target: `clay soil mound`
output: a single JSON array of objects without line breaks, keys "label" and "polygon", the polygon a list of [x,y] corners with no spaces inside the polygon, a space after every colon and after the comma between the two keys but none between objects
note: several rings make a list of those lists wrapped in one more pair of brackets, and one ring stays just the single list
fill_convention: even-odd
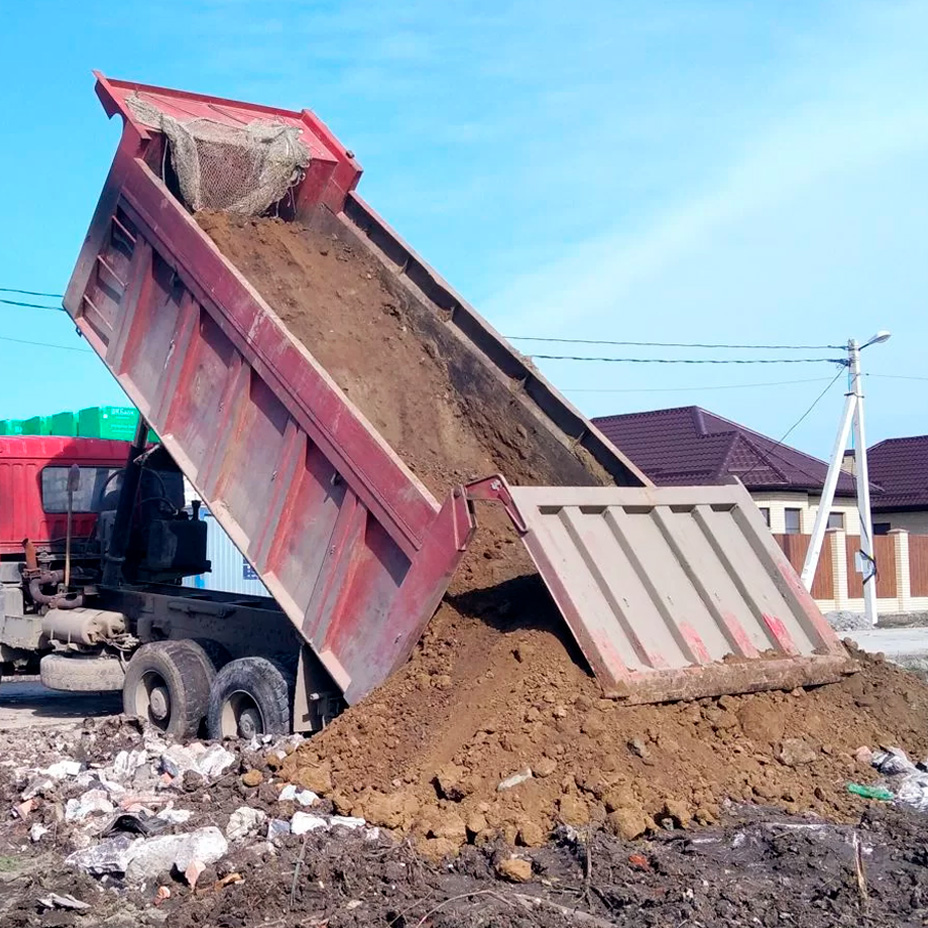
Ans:
[{"label": "clay soil mound", "polygon": [[[625,707],[603,699],[517,539],[493,511],[481,516],[481,531],[412,659],[379,690],[351,709],[284,763],[283,776],[326,795],[341,811],[411,833],[435,856],[500,834],[513,843],[541,845],[556,822],[579,826],[597,820],[626,838],[660,827],[714,821],[725,799],[776,803],[791,811],[812,810],[839,820],[858,817],[862,801],[846,793],[846,782],[873,779],[869,764],[854,757],[859,746],[899,745],[918,758],[928,753],[928,688],[904,672],[861,656],[862,671],[839,683],[790,694],[774,692],[658,706]],[[500,470],[515,483],[562,483],[532,432],[520,431],[504,417],[489,417],[463,396],[438,345],[429,339],[395,284],[371,258],[340,240],[275,220],[251,220],[199,213],[200,223],[425,484],[441,497],[453,483]],[[520,771],[527,775],[520,784],[500,790],[500,782]],[[586,482],[601,482],[591,471]]]}]

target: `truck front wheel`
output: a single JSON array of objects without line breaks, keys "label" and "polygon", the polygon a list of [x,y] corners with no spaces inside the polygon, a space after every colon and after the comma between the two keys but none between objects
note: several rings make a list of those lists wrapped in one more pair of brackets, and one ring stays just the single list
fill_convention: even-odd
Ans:
[{"label": "truck front wheel", "polygon": [[126,716],[146,720],[167,734],[179,739],[195,737],[208,709],[210,687],[215,675],[215,668],[201,646],[191,639],[147,643],[136,651],[128,665],[123,686],[123,705]]},{"label": "truck front wheel", "polygon": [[292,676],[280,665],[263,657],[247,657],[231,661],[218,672],[210,690],[207,718],[207,730],[210,738],[219,739],[232,737],[245,738],[267,734],[285,734],[291,730]]}]

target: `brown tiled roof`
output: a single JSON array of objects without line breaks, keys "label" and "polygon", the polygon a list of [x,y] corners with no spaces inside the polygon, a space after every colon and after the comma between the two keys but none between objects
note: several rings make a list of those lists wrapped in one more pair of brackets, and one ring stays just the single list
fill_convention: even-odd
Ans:
[{"label": "brown tiled roof", "polygon": [[870,481],[879,485],[881,492],[873,496],[872,509],[877,512],[905,509],[928,509],[928,435],[890,439],[880,442],[868,450],[868,462]]},{"label": "brown tiled roof", "polygon": [[[658,485],[684,485],[721,483],[730,475],[738,476],[749,490],[821,491],[827,472],[827,463],[786,445],[778,445],[775,440],[695,406],[595,418],[593,423]],[[836,495],[854,496],[854,478],[843,472],[839,478]]]}]

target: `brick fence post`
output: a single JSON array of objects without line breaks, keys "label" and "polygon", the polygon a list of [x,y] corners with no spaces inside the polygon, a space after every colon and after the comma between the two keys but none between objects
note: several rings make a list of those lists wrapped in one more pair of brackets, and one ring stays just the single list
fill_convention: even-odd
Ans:
[{"label": "brick fence post", "polygon": [[828,529],[831,539],[831,551],[833,567],[835,611],[843,611],[848,609],[849,600],[848,589],[846,532],[840,528]]},{"label": "brick fence post", "polygon": [[889,533],[894,539],[894,555],[897,584],[898,611],[903,613],[912,611],[911,596],[911,578],[909,556],[909,532],[905,529],[892,529]]}]

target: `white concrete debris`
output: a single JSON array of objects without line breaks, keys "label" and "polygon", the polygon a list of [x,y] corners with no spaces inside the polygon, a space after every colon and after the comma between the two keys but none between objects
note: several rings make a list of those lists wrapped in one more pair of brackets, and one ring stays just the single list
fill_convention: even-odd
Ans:
[{"label": "white concrete debris", "polygon": [[300,835],[320,829],[329,829],[340,826],[352,829],[363,828],[367,822],[362,818],[336,815],[328,817],[298,811],[293,814],[290,823],[291,832],[295,835]]},{"label": "white concrete debris", "polygon": [[257,831],[262,824],[268,819],[265,811],[244,806],[234,811],[231,815],[225,830],[226,837],[230,840],[240,840]]},{"label": "white concrete debris", "polygon": [[109,800],[107,792],[101,789],[92,789],[85,793],[79,798],[68,799],[65,808],[65,822],[81,821],[93,813],[100,813],[111,815],[115,810],[113,803]]},{"label": "white concrete debris", "polygon": [[156,814],[155,818],[173,825],[181,825],[186,823],[191,818],[193,814],[192,810],[182,809],[175,809],[170,805]]},{"label": "white concrete debris", "polygon": [[46,826],[37,822],[30,827],[30,840],[34,843],[38,842],[51,830]]},{"label": "white concrete debris", "polygon": [[65,864],[95,876],[101,876],[111,874],[124,874],[132,855],[133,847],[137,840],[134,836],[123,834],[103,841],[96,845],[73,853],[65,859]]},{"label": "white concrete debris", "polygon": [[182,873],[196,860],[208,864],[218,860],[228,851],[228,843],[217,827],[209,826],[188,834],[161,836],[139,840],[127,862],[126,876],[130,881],[139,882],[154,878],[171,871],[173,866]]},{"label": "white concrete debris", "polygon": [[267,838],[269,842],[275,839],[291,832],[291,826],[289,822],[279,819],[273,818],[268,820],[267,829]]},{"label": "white concrete debris", "polygon": [[501,781],[497,786],[497,791],[504,791],[512,788],[534,777],[532,771],[529,767],[525,767]]},{"label": "white concrete debris", "polygon": [[138,769],[148,764],[150,758],[148,752],[143,748],[130,751],[123,750],[117,753],[109,770],[114,780],[121,781],[131,778]]},{"label": "white concrete debris", "polygon": [[215,778],[225,772],[235,761],[235,756],[220,745],[216,744],[207,747],[201,743],[195,742],[189,745],[172,745],[162,753],[160,758],[162,770],[172,777],[177,777],[188,771],[193,771],[207,778]]},{"label": "white concrete debris", "polygon": [[76,776],[81,773],[83,766],[80,762],[73,760],[62,760],[52,764],[47,768],[39,772],[58,780],[64,779],[68,777]]},{"label": "white concrete debris", "polygon": [[54,788],[55,781],[48,777],[38,777],[33,779],[22,793],[20,797],[24,800],[32,799],[41,793],[46,792]]},{"label": "white concrete debris", "polygon": [[46,909],[52,909],[57,908],[69,910],[85,910],[91,908],[90,904],[77,899],[73,895],[67,894],[62,895],[53,892],[37,900],[39,905]]},{"label": "white concrete debris", "polygon": [[222,858],[228,852],[228,843],[217,827],[208,826],[187,834],[139,838],[125,834],[105,840],[93,847],[78,851],[66,858],[65,864],[96,876],[125,874],[130,881],[140,882],[160,876],[175,868],[182,873],[195,861],[210,865]]},{"label": "white concrete debris", "polygon": [[281,791],[278,797],[278,801],[295,801],[304,807],[312,805],[319,801],[319,796],[310,790],[306,789],[300,789],[296,786],[292,784],[287,784]]},{"label": "white concrete debris", "polygon": [[340,826],[352,829],[360,828],[366,825],[365,819],[358,817],[334,815],[329,820],[332,827]]},{"label": "white concrete debris", "polygon": [[297,810],[293,815],[290,822],[290,829],[293,834],[299,836],[318,829],[325,829],[330,827],[327,819],[321,816],[315,815]]}]

